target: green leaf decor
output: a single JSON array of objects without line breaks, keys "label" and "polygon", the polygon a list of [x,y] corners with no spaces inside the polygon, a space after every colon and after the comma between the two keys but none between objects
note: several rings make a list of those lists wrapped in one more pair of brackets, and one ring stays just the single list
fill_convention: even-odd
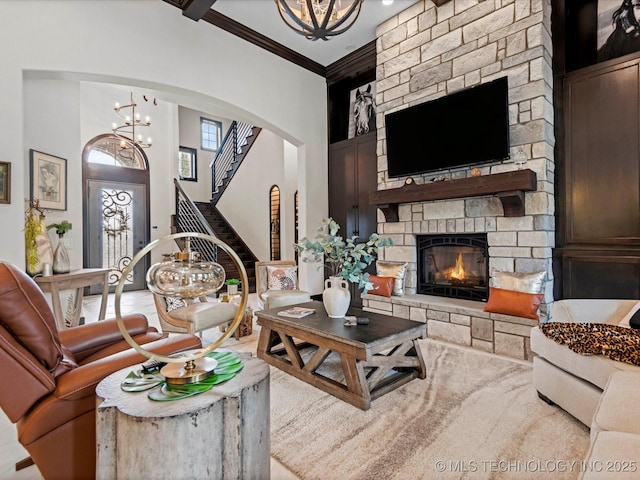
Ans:
[{"label": "green leaf decor", "polygon": [[200,394],[211,390],[214,386],[232,379],[243,369],[244,365],[237,353],[229,351],[219,351],[215,350],[205,356],[215,359],[218,363],[213,375],[198,383],[169,386],[165,381],[164,377],[158,374],[150,375],[145,375],[140,372],[130,372],[121,385],[122,390],[129,392],[138,392],[153,389],[148,394],[149,399],[162,402],[178,400]]}]

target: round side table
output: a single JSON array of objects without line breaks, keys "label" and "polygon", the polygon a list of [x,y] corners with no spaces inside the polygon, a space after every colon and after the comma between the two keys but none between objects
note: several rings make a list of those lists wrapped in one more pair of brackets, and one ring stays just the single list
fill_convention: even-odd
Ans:
[{"label": "round side table", "polygon": [[120,385],[132,368],[123,369],[105,378],[96,388],[97,401],[96,418],[97,462],[96,479],[101,480],[139,478],[170,479],[192,479],[196,478],[219,479],[270,479],[270,436],[269,367],[263,360],[241,355],[245,367],[237,376],[205,393],[188,398],[169,402],[158,402],[148,399],[147,392],[128,393],[121,390]]}]

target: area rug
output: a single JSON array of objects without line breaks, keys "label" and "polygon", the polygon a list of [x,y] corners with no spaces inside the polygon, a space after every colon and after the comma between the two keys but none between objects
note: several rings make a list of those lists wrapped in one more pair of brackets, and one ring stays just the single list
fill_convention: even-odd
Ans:
[{"label": "area rug", "polygon": [[421,344],[427,367],[427,379],[416,379],[372,402],[371,410],[363,411],[272,367],[271,373],[271,453],[275,458],[303,480],[389,479],[404,480],[462,478],[576,479],[589,445],[589,432],[586,427],[557,407],[547,405],[539,399],[532,385],[532,365],[424,339]]}]

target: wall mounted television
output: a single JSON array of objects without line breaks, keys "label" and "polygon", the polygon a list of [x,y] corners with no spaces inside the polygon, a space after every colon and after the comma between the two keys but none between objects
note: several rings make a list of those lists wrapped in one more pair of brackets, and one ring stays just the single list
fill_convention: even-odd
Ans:
[{"label": "wall mounted television", "polygon": [[385,115],[387,151],[388,176],[392,178],[419,174],[462,166],[502,160],[509,157],[509,144],[508,81],[506,76],[490,82],[456,92],[440,98]]}]

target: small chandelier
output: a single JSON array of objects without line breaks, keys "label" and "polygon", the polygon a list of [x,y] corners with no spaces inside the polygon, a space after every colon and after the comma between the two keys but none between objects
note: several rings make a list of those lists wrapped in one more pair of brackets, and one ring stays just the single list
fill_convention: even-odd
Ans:
[{"label": "small chandelier", "polygon": [[358,17],[363,0],[275,0],[282,18],[293,30],[311,40],[321,39],[326,41],[331,37],[342,33],[349,29]]},{"label": "small chandelier", "polygon": [[[151,125],[150,117],[146,116],[142,121],[140,114],[136,112],[137,105],[134,101],[132,92],[130,95],[130,103],[126,105],[121,105],[115,102],[114,109],[115,112],[124,122],[121,126],[114,122],[112,125],[112,131],[115,136],[120,139],[120,146],[121,150],[118,154],[124,158],[134,158],[134,146],[141,148],[148,148],[152,146],[152,140],[149,136],[145,142],[141,134],[136,134],[136,127],[147,127]],[[154,98],[153,102],[155,106],[157,102]],[[145,95],[143,100],[148,101]],[[126,112],[129,108],[130,113]]]}]

